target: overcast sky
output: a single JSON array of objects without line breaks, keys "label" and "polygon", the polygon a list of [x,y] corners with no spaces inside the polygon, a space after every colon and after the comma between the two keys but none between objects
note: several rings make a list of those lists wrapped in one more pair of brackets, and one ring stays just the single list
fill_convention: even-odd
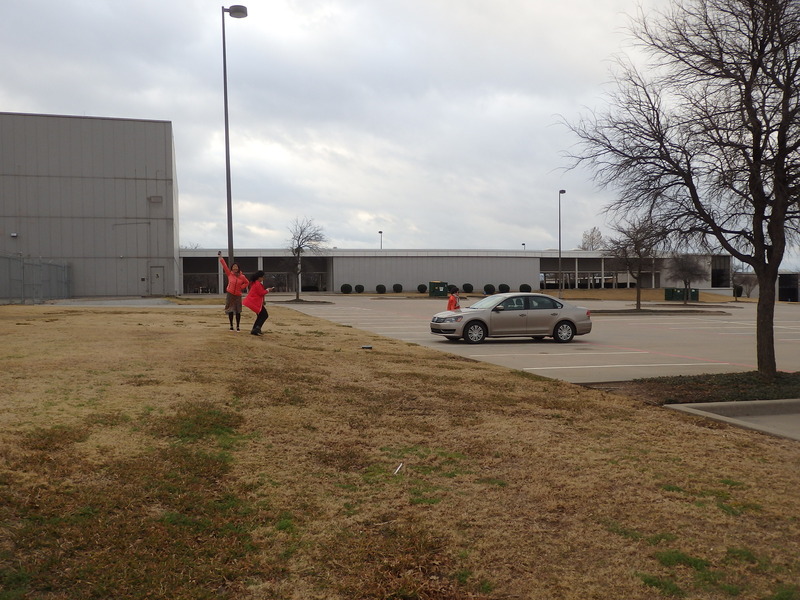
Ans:
[{"label": "overcast sky", "polygon": [[[607,232],[603,209],[613,196],[594,187],[589,172],[567,170],[564,154],[577,141],[558,119],[574,120],[585,109],[600,106],[612,55],[629,50],[624,26],[636,11],[636,0],[249,0],[247,19],[226,18],[235,248],[285,248],[293,219],[311,217],[337,248],[378,248],[382,235],[384,249],[473,248],[531,250],[558,247],[558,189],[568,190],[562,198],[562,247],[576,248],[584,231],[596,226]],[[181,246],[223,249],[227,248],[222,67],[221,3],[208,0],[38,0],[34,2],[3,2],[0,11],[0,111],[164,120],[173,122],[178,176]],[[667,0],[647,0],[645,7],[663,6]]]}]

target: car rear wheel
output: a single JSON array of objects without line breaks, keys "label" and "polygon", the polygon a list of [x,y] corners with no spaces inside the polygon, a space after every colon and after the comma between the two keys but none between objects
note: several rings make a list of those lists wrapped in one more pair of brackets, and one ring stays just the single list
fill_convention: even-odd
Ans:
[{"label": "car rear wheel", "polygon": [[562,321],[557,324],[554,331],[554,337],[557,342],[564,343],[570,342],[575,337],[575,328],[573,324],[566,321]]},{"label": "car rear wheel", "polygon": [[483,342],[487,335],[487,329],[481,322],[474,322],[467,325],[464,332],[464,338],[467,343],[475,344]]}]

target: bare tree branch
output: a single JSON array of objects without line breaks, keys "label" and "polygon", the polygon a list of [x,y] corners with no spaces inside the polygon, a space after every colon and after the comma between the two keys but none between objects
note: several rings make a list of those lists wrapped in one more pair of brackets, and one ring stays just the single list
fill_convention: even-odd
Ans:
[{"label": "bare tree branch", "polygon": [[759,372],[770,377],[776,374],[773,329],[775,290],[778,272],[788,244],[797,242],[800,229],[800,3],[795,0],[678,0],[665,12],[650,17],[641,12],[630,29],[634,40],[652,59],[645,73],[623,58],[617,62],[607,111],[585,115],[569,126],[581,140],[578,152],[572,155],[574,165],[585,164],[593,170],[598,184],[618,191],[618,199],[606,208],[613,214],[650,220],[666,231],[671,244],[724,250],[753,269],[761,288],[757,317],[757,351]]},{"label": "bare tree branch", "polygon": [[295,258],[297,278],[296,300],[300,300],[300,295],[302,284],[302,252],[307,251],[317,254],[321,252],[328,240],[322,228],[314,223],[312,219],[304,217],[301,219],[296,217],[289,228],[290,233],[290,237],[288,241],[288,247]]}]

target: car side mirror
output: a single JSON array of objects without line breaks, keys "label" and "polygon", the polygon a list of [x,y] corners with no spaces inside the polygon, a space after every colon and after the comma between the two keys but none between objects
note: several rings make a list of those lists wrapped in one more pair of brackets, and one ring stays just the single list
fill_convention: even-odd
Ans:
[{"label": "car side mirror", "polygon": [[501,312],[505,310],[505,307],[501,304],[502,305],[498,305],[492,310],[495,312]]}]

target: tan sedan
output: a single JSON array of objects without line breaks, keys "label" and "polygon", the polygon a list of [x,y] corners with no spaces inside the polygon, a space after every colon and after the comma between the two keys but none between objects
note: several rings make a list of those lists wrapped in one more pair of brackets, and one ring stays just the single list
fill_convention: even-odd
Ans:
[{"label": "tan sedan", "polygon": [[485,297],[467,307],[454,311],[447,311],[435,314],[430,323],[431,333],[444,336],[453,342],[462,338],[469,343],[481,343],[488,337],[530,337],[537,339],[552,337],[555,341],[564,343],[569,342],[577,335],[584,335],[591,332],[592,326],[589,309],[570,304],[548,295],[535,293],[504,293]]}]

